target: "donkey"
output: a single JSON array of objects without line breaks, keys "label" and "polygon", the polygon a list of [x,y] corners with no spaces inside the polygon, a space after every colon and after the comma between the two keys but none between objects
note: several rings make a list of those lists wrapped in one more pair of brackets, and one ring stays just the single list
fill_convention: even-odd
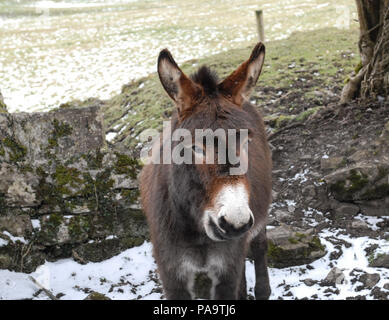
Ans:
[{"label": "donkey", "polygon": [[[238,137],[241,129],[247,129],[248,138],[236,151],[237,158],[247,160],[247,171],[240,174],[230,175],[231,168],[237,166],[228,160],[224,163],[215,162],[210,164],[199,161],[195,163],[167,164],[149,163],[143,168],[140,179],[142,205],[149,224],[154,257],[157,264],[166,299],[193,299],[193,291],[194,277],[197,272],[206,272],[212,280],[211,297],[215,299],[246,299],[245,258],[250,248],[254,259],[256,279],[255,291],[256,299],[268,299],[270,291],[266,254],[267,250],[266,228],[268,207],[271,201],[271,178],[272,162],[262,117],[256,108],[247,100],[261,72],[265,54],[265,46],[259,42],[253,50],[249,59],[243,63],[229,76],[223,81],[218,81],[216,74],[204,65],[193,75],[189,77],[182,72],[167,49],[161,50],[158,60],[158,74],[163,87],[176,106],[170,122],[172,131],[176,129],[186,129],[193,133],[196,129],[226,130],[235,129]],[[197,143],[192,149],[193,157],[208,155],[209,151],[218,154],[219,142],[213,149]],[[162,150],[168,141],[161,138],[156,144],[158,150]],[[179,142],[170,140],[173,147]]]}]

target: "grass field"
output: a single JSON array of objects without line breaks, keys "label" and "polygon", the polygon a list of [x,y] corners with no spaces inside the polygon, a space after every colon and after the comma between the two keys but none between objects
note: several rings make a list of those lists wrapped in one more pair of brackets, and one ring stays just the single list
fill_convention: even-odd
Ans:
[{"label": "grass field", "polygon": [[83,99],[93,96],[102,99],[107,99],[120,92],[121,85],[155,71],[156,58],[161,48],[169,47],[179,62],[201,58],[254,44],[257,39],[255,16],[254,11],[260,8],[264,10],[266,40],[284,39],[293,32],[335,27],[347,28],[352,30],[356,28],[354,2],[347,0],[272,0],[230,0],[226,1],[206,0],[189,1],[169,0],[150,0],[68,1],[1,1],[0,6],[0,87],[10,111],[26,111],[49,110],[68,100]]}]

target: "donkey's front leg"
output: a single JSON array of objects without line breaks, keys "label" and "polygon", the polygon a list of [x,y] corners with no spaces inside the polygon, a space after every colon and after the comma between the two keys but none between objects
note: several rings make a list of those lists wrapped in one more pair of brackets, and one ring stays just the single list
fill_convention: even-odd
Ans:
[{"label": "donkey's front leg", "polygon": [[246,272],[245,263],[244,261],[242,274],[241,278],[239,291],[238,298],[240,300],[247,300],[247,294],[246,277]]},{"label": "donkey's front leg", "polygon": [[[223,273],[218,275],[216,284],[215,289],[215,294],[213,299],[220,300],[234,300],[238,299],[240,294],[242,277],[244,264],[244,259],[239,259],[243,261],[234,261],[234,265],[228,267]],[[242,280],[245,281],[245,279]]]},{"label": "donkey's front leg", "polygon": [[266,229],[264,229],[252,240],[251,245],[251,251],[254,259],[256,280],[255,289],[255,298],[258,300],[267,300],[269,297],[271,292],[268,273],[267,262],[267,246]]},{"label": "donkey's front leg", "polygon": [[191,300],[192,298],[188,286],[188,280],[186,276],[181,275],[178,266],[175,268],[169,268],[169,270],[164,270],[164,268],[159,268],[159,274],[162,282],[165,295],[165,298],[169,300]]}]

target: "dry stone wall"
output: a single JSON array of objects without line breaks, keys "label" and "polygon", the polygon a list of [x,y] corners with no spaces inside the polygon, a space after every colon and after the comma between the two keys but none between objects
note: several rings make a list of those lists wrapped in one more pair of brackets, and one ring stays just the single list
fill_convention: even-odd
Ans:
[{"label": "dry stone wall", "polygon": [[70,256],[82,263],[107,259],[125,249],[142,243],[148,236],[146,223],[138,204],[138,196],[137,175],[139,171],[139,163],[125,152],[111,150],[106,145],[102,114],[98,106],[85,108],[68,108],[46,113],[0,113],[0,268],[26,272],[31,272],[46,260],[54,260]]}]

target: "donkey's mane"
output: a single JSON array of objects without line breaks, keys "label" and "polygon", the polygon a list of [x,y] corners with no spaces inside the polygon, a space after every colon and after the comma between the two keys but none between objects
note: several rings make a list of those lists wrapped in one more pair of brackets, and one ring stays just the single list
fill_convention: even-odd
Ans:
[{"label": "donkey's mane", "polygon": [[217,86],[218,82],[218,77],[215,71],[211,70],[210,68],[206,66],[201,66],[198,71],[190,76],[193,81],[200,85],[203,89],[206,95],[212,96],[216,94],[217,94],[218,88]]}]

